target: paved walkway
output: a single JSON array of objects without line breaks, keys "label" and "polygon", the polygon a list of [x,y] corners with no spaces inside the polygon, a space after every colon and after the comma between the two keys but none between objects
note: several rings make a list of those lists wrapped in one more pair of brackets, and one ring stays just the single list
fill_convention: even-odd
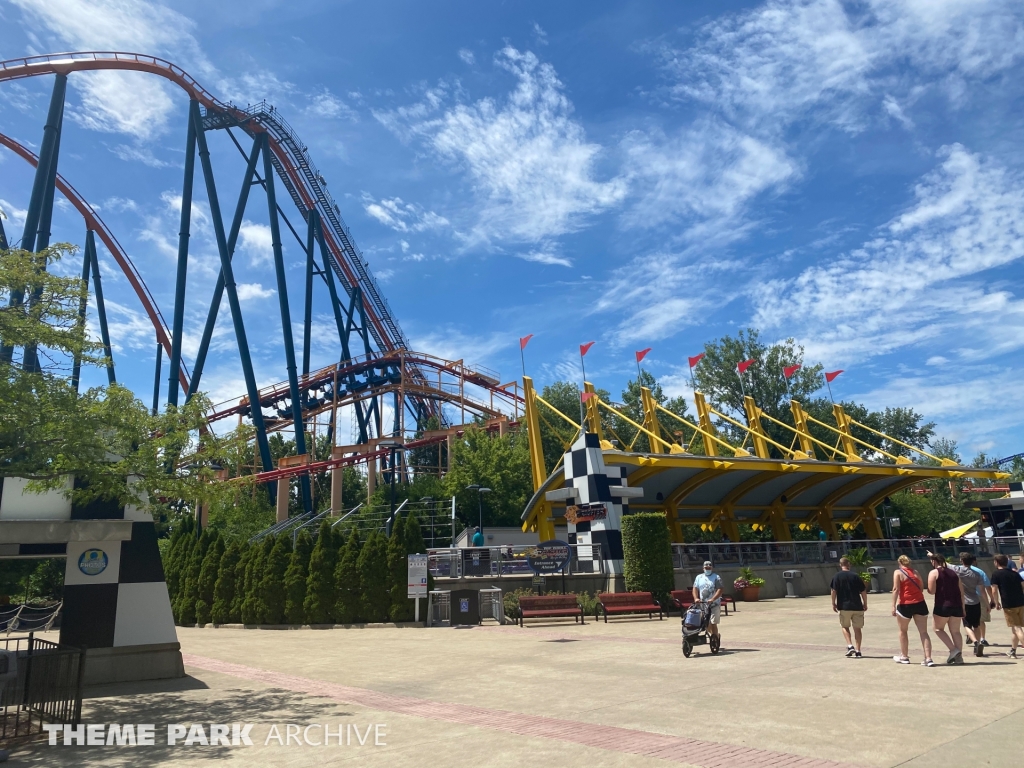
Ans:
[{"label": "paved walkway", "polygon": [[[864,659],[846,659],[837,621],[823,597],[745,605],[723,621],[723,652],[714,657],[701,648],[688,660],[679,651],[679,620],[622,619],[585,625],[540,623],[524,628],[494,625],[470,629],[355,628],[316,631],[180,630],[188,679],[93,689],[85,706],[86,723],[157,723],[158,747],[35,747],[12,758],[12,765],[81,766],[190,766],[211,759],[255,766],[347,765],[420,766],[425,759],[451,766],[554,765],[572,767],[680,765],[708,768],[720,766],[923,766],[935,763],[1002,766],[1018,763],[1024,712],[1014,693],[1022,672],[1005,656],[1005,644],[961,667],[896,666],[890,659],[896,648],[895,620],[888,616],[886,595],[870,596]],[[171,747],[161,743],[167,723],[253,723],[253,747]],[[343,746],[265,743],[275,724],[283,738],[289,723],[305,728],[310,742],[319,740],[323,725],[346,734]],[[1007,628],[995,624],[989,638],[1006,644]],[[953,699],[965,690],[978,693],[960,707]],[[937,691],[946,700],[940,720],[935,717]]]}]

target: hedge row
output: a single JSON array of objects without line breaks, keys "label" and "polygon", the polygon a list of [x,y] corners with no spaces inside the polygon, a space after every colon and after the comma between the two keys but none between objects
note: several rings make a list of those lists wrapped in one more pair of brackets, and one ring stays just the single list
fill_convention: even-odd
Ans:
[{"label": "hedge row", "polygon": [[363,542],[354,527],[346,536],[324,522],[314,537],[304,530],[293,541],[290,533],[253,542],[226,543],[218,533],[207,530],[197,536],[194,520],[187,517],[175,530],[165,554],[164,568],[175,620],[178,625],[242,623],[247,624],[316,624],[409,621],[413,619],[413,602],[407,598],[407,555],[426,552],[420,524],[414,516],[396,519],[390,538],[373,531]]},{"label": "hedge row", "polygon": [[666,605],[674,585],[674,575],[670,536],[664,513],[637,513],[622,517],[622,539],[624,554],[624,578],[627,591],[651,592],[662,605]]}]

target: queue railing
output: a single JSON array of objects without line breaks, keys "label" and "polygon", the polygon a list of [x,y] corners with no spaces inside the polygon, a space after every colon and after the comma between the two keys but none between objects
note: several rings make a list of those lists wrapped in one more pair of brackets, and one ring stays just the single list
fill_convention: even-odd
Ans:
[{"label": "queue railing", "polygon": [[[511,577],[528,577],[534,575],[527,559],[536,546],[530,545],[499,546],[428,549],[428,570],[435,579],[457,579],[465,577],[506,578]],[[605,572],[600,545],[574,545],[570,545],[571,557],[565,569],[565,575],[601,574]]]}]

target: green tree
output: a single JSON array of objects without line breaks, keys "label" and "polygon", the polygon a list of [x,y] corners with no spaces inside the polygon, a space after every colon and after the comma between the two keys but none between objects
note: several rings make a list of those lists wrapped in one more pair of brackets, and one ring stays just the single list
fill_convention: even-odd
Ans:
[{"label": "green tree", "polygon": [[362,590],[360,578],[359,559],[362,548],[357,527],[352,526],[348,539],[341,552],[335,574],[335,582],[337,586],[337,598],[335,610],[336,622],[343,624],[357,623],[363,620]]},{"label": "green tree", "polygon": [[[565,417],[561,418],[544,405],[540,404],[539,413],[542,417],[540,426],[546,471],[551,472],[578,435],[578,428],[571,426],[580,422],[580,390],[577,383],[565,381],[556,381],[542,388],[541,396],[546,402]],[[609,391],[598,388],[596,392],[603,402],[611,403],[611,397]],[[567,423],[567,418],[572,424]]]},{"label": "green tree", "polygon": [[287,623],[295,625],[305,624],[304,603],[311,555],[313,548],[313,541],[308,531],[302,530],[296,538],[295,547],[291,555],[285,577],[286,603],[285,615]]},{"label": "green tree", "polygon": [[335,547],[330,524],[325,521],[321,526],[311,555],[304,607],[304,611],[307,621],[311,624],[332,624],[334,606],[336,599],[334,579],[337,552]]},{"label": "green tree", "polygon": [[475,525],[478,518],[478,500],[476,491],[465,488],[473,483],[493,489],[483,500],[483,516],[485,526],[492,525],[514,526],[519,524],[522,512],[533,491],[529,460],[526,430],[509,431],[503,436],[493,435],[481,429],[467,429],[461,438],[455,441],[453,446],[451,467],[443,482],[443,496],[457,496],[457,506],[463,520],[468,524]]},{"label": "green tree", "polygon": [[171,603],[175,603],[181,587],[182,574],[187,563],[187,551],[195,541],[194,520],[191,516],[185,516],[180,518],[172,533],[170,546],[165,550],[166,554],[164,561],[165,578]]},{"label": "green tree", "polygon": [[407,544],[404,522],[400,516],[395,521],[388,543],[387,556],[388,560],[390,603],[389,615],[391,620],[397,622],[412,621],[412,604],[407,595]]},{"label": "green tree", "polygon": [[232,617],[231,608],[236,589],[236,571],[241,555],[241,546],[237,543],[231,543],[224,551],[219,565],[218,576],[214,588],[214,597],[210,620],[215,624],[225,624],[230,623],[238,617]]},{"label": "green tree", "polygon": [[670,593],[674,587],[674,576],[671,549],[671,541],[664,513],[636,513],[622,518],[622,536],[624,556],[624,578],[627,591],[651,592],[662,606],[666,606]]},{"label": "green tree", "polygon": [[264,613],[262,619],[262,623],[272,625],[284,624],[286,607],[286,589],[285,578],[291,555],[290,538],[286,535],[278,536],[268,556],[262,579],[262,588]]},{"label": "green tree", "polygon": [[388,622],[390,605],[387,540],[380,531],[371,533],[360,552],[357,564],[362,594],[362,610],[365,620],[371,622]]},{"label": "green tree", "polygon": [[229,614],[232,623],[242,622],[243,607],[247,594],[248,580],[251,570],[251,561],[256,555],[259,548],[245,541],[241,546],[241,553],[235,569],[235,575],[234,594],[231,599]]},{"label": "green tree", "polygon": [[223,541],[219,534],[213,533],[208,547],[202,562],[198,582],[198,599],[195,607],[197,624],[206,624],[211,622],[211,612],[214,601],[214,590],[219,574],[220,562],[225,550]]},{"label": "green tree", "polygon": [[[644,421],[641,392],[642,386],[650,389],[653,398],[658,405],[681,417],[687,417],[687,404],[683,397],[669,398],[653,375],[642,369],[637,380],[630,380],[622,394],[622,406],[617,410],[632,421],[642,425]],[[619,447],[623,450],[632,450],[638,452],[651,452],[650,440],[646,434],[636,429],[623,420],[611,417],[612,427],[621,440],[627,441]],[[678,438],[675,433],[683,430],[683,425],[678,421],[663,413],[659,412],[657,416],[659,424],[662,428],[662,438],[668,442],[677,442]]]},{"label": "green tree", "polygon": [[245,582],[245,595],[241,608],[241,621],[247,625],[255,625],[260,623],[265,612],[265,607],[261,588],[268,555],[274,543],[272,537],[268,536],[252,545],[253,552],[247,563]]},{"label": "green tree", "polygon": [[203,531],[188,555],[188,562],[183,574],[182,585],[175,610],[175,614],[178,618],[178,623],[184,626],[193,626],[196,622],[196,608],[199,597],[199,584],[202,565],[205,554],[210,544],[211,536],[208,531]]}]

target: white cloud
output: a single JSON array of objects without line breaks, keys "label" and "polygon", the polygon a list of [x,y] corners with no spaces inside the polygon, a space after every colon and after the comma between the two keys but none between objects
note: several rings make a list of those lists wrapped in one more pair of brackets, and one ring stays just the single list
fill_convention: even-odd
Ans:
[{"label": "white cloud", "polygon": [[139,162],[150,167],[156,168],[171,167],[171,163],[161,160],[154,155],[151,150],[142,147],[134,146],[130,146],[122,144],[115,147],[111,150],[117,157],[128,162]]},{"label": "white cloud", "polygon": [[399,242],[402,252],[404,253],[408,252],[410,248],[410,244],[406,240],[402,239]]},{"label": "white cloud", "polygon": [[[200,72],[208,70],[209,65],[192,35],[195,25],[190,19],[163,5],[133,0],[54,0],[42,3],[31,0],[12,0],[24,13],[29,29],[46,38],[47,47],[59,50],[87,50],[140,51],[153,54],[168,53],[178,54],[178,63],[197,67]],[[70,116],[90,129],[127,133],[141,139],[162,132],[174,107],[170,94],[174,88],[161,79],[140,73],[104,71],[78,74],[68,82],[82,93],[81,109],[69,112]]]},{"label": "white cloud", "polygon": [[357,115],[347,104],[330,92],[328,88],[323,89],[311,95],[307,111],[316,116],[330,119],[341,118],[352,121],[356,120]]},{"label": "white cloud", "polygon": [[260,224],[244,219],[238,235],[237,249],[249,254],[251,264],[255,267],[272,263],[274,255],[272,233],[269,225]]},{"label": "white cloud", "polygon": [[568,267],[572,267],[572,262],[569,258],[559,255],[551,249],[543,249],[539,250],[534,250],[524,253],[515,253],[517,257],[528,261],[548,265],[556,265]]},{"label": "white cloud", "polygon": [[273,289],[266,289],[259,283],[241,283],[237,285],[237,293],[239,301],[244,301],[258,299],[263,299],[275,295],[276,291]]},{"label": "white cloud", "polygon": [[475,64],[475,55],[471,50],[463,48],[458,51],[458,57],[465,63],[469,65]]},{"label": "white cloud", "polygon": [[777,328],[799,335],[810,357],[847,362],[889,352],[930,339],[958,348],[961,356],[976,359],[1000,354],[1024,345],[1019,329],[1024,328],[1024,303],[1012,291],[1014,286],[993,282],[987,271],[1019,261],[1024,254],[1024,180],[989,160],[955,144],[940,151],[941,163],[914,188],[915,203],[859,248],[827,263],[812,265],[794,278],[770,280],[754,290],[755,325],[766,329]]},{"label": "white cloud", "polygon": [[[377,201],[371,196],[364,192],[363,197],[364,209],[369,215],[381,223],[399,232],[413,232],[436,231],[450,226],[450,222],[444,217],[432,211],[426,211],[422,207],[412,203],[406,203],[398,197]],[[408,249],[408,245],[403,239],[403,251]]]},{"label": "white cloud", "polygon": [[4,199],[0,197],[0,211],[2,211],[5,218],[5,229],[9,241],[13,240],[14,236],[10,231],[11,225],[23,228],[27,217],[27,209],[21,209]]},{"label": "white cloud", "polygon": [[380,122],[402,135],[419,138],[434,152],[468,174],[477,200],[476,219],[467,238],[471,243],[498,240],[537,242],[579,229],[586,218],[621,202],[627,189],[622,178],[602,182],[593,178],[601,147],[587,141],[582,125],[572,118],[573,108],[551,64],[542,63],[534,54],[506,47],[495,56],[496,65],[516,76],[517,86],[502,103],[489,98],[444,108],[451,89],[443,84],[425,92],[423,102],[388,113],[375,113]]}]

